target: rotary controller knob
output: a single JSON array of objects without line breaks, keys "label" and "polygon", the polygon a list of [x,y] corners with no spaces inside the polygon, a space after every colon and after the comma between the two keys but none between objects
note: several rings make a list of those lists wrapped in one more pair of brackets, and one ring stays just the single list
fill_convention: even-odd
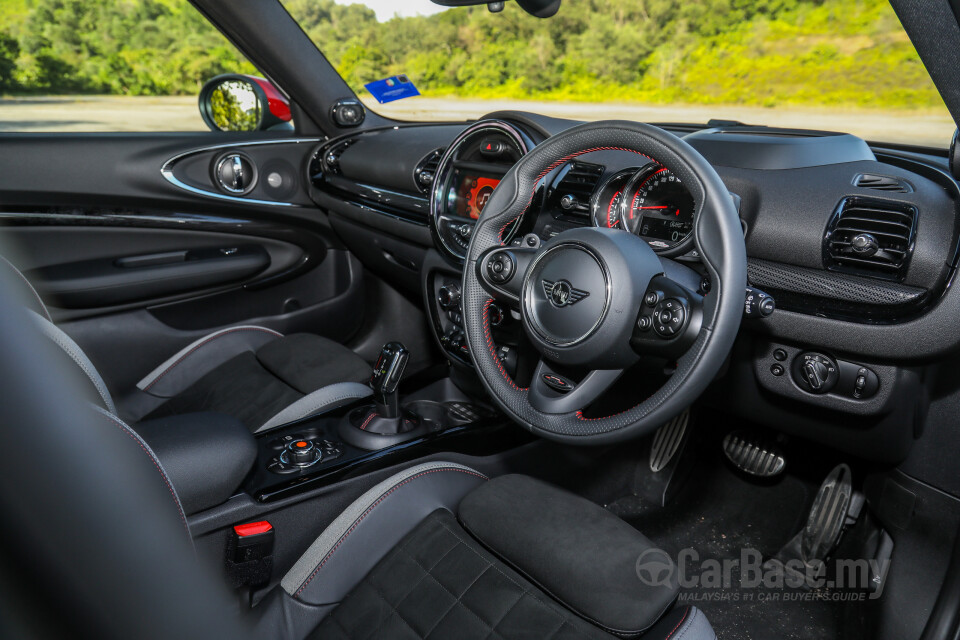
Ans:
[{"label": "rotary controller knob", "polygon": [[312,441],[304,439],[298,439],[287,444],[281,458],[282,461],[288,464],[299,466],[308,466],[313,464],[319,460],[321,456],[320,452]]},{"label": "rotary controller knob", "polygon": [[459,304],[461,297],[461,291],[459,286],[455,284],[448,284],[440,287],[438,294],[438,304],[444,309],[455,309]]}]

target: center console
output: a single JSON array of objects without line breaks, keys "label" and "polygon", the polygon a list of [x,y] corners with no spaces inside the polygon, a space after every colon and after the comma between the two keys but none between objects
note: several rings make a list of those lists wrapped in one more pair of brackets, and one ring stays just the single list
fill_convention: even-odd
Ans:
[{"label": "center console", "polygon": [[400,383],[409,354],[401,343],[392,342],[384,346],[371,379],[373,397],[297,421],[270,431],[257,438],[257,460],[244,485],[245,491],[260,502],[272,501],[354,475],[442,451],[487,455],[513,446],[529,438],[520,430],[512,429],[501,415],[485,404],[470,399],[446,377],[411,392],[408,387],[418,384]]},{"label": "center console", "polygon": [[403,442],[372,451],[346,443],[340,435],[340,425],[344,418],[359,406],[354,405],[302,420],[266,434],[257,440],[258,454],[254,470],[244,484],[245,491],[259,502],[271,502],[353,476],[440,452],[462,453],[474,455],[491,455],[531,439],[522,430],[514,428],[488,409],[463,400],[439,404],[449,412],[451,422],[443,424],[437,423],[434,428]]}]

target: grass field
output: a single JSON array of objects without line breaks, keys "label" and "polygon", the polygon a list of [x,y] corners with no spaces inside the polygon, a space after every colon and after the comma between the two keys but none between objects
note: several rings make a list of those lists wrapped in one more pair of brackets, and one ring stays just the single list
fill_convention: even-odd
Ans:
[{"label": "grass field", "polygon": [[[523,110],[564,118],[588,120],[623,119],[651,122],[706,123],[710,118],[732,119],[751,124],[851,132],[868,140],[947,147],[956,125],[945,112],[930,110],[921,111],[856,109],[819,109],[799,107],[772,108],[714,105],[659,105],[501,100],[475,100],[418,97],[384,105],[370,104],[371,108],[385,115],[406,120],[460,120],[473,119],[496,110]],[[0,131],[48,132],[123,131],[201,131],[206,129],[199,115],[196,97],[176,97],[58,96],[0,99]]]}]

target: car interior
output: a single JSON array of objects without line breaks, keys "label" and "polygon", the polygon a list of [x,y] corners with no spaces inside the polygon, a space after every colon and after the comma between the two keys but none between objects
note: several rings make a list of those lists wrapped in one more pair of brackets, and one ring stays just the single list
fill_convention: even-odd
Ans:
[{"label": "car interior", "polygon": [[[859,638],[943,640],[960,637],[960,368],[960,296],[953,284],[960,258],[960,151],[870,142],[847,133],[747,125],[726,119],[694,124],[567,120],[524,111],[496,111],[472,121],[402,122],[367,109],[278,0],[190,0],[268,78],[216,77],[198,96],[210,133],[0,133],[0,459],[1,465],[0,635],[10,637],[373,639],[377,638]],[[954,0],[890,0],[951,112],[960,117],[960,5]],[[251,88],[266,114],[262,131],[219,131],[213,96],[231,83]],[[560,0],[515,0],[526,12],[549,21]],[[486,2],[433,0],[454,7]]]}]

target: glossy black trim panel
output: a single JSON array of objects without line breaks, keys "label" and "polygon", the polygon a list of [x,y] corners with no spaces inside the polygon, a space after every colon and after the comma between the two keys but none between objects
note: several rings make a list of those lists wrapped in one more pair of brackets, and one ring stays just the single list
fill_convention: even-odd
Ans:
[{"label": "glossy black trim panel", "polygon": [[[505,418],[496,418],[450,428],[376,451],[363,451],[343,442],[337,431],[340,420],[354,408],[365,405],[368,401],[361,400],[337,410],[291,423],[281,429],[271,431],[258,438],[259,454],[255,468],[245,483],[245,490],[259,502],[271,502],[337,482],[346,478],[371,472],[378,469],[421,458],[437,452],[470,454],[483,456],[503,452],[534,440],[533,436],[518,428]],[[307,429],[316,429],[322,433],[321,437],[338,443],[342,454],[329,462],[319,464],[289,476],[276,474],[266,469],[269,459],[277,453],[268,447],[270,441],[297,434]]]},{"label": "glossy black trim panel", "polygon": [[323,187],[314,187],[339,198],[346,203],[383,215],[426,227],[428,223],[427,213],[429,209],[429,201],[423,197],[356,182],[334,175],[327,175],[324,179],[325,183]]}]

